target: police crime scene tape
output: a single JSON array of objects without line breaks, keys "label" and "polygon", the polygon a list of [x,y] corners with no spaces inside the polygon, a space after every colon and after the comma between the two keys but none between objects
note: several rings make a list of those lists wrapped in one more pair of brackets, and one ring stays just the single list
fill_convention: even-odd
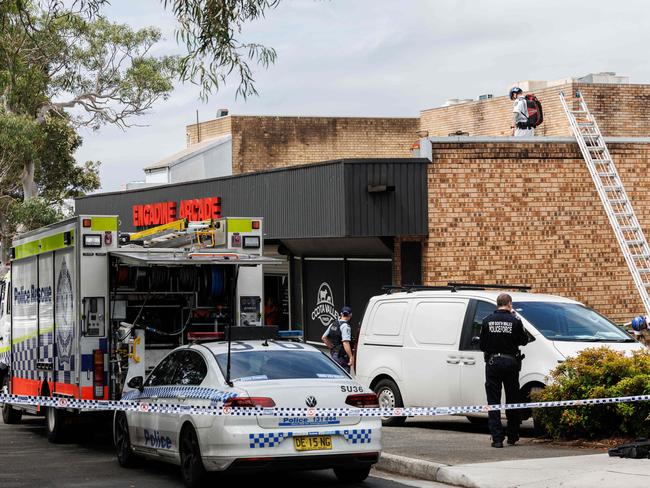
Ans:
[{"label": "police crime scene tape", "polygon": [[403,417],[436,416],[476,413],[484,413],[496,410],[502,410],[603,405],[650,401],[650,395],[626,396],[622,397],[553,401],[487,405],[435,407],[360,408],[348,407],[326,408],[302,408],[278,407],[266,408],[256,407],[252,408],[230,407],[219,401],[210,400],[210,404],[200,405],[159,403],[154,399],[150,401],[120,400],[84,400],[62,397],[49,397],[0,394],[0,404],[48,407],[86,411],[121,411],[128,412],[228,416],[308,417],[334,416],[339,417]]}]

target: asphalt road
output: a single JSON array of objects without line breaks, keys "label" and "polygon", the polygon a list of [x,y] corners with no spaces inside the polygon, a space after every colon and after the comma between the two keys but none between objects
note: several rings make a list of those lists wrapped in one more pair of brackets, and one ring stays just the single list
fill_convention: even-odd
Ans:
[{"label": "asphalt road", "polygon": [[[86,426],[72,443],[61,445],[50,444],[46,438],[42,419],[26,417],[22,425],[5,425],[0,422],[0,488],[40,487],[92,488],[115,487],[142,488],[178,488],[184,486],[176,467],[162,463],[144,461],[139,468],[127,470],[119,467],[115,458],[110,434],[105,427]],[[257,476],[224,477],[212,479],[210,485],[237,483],[244,483],[248,486],[270,486],[303,487],[316,488],[340,485],[331,471],[315,471]],[[365,483],[357,485],[369,488],[399,488],[407,486],[401,482],[371,476]],[[426,486],[417,482],[410,486]]]}]

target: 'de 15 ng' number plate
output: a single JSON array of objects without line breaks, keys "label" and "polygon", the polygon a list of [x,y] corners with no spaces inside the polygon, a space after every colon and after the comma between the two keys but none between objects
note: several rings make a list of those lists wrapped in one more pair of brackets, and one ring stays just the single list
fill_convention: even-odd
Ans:
[{"label": "'de 15 ng' number plate", "polygon": [[332,450],[332,441],[331,436],[300,436],[298,437],[293,437],[295,449],[298,451],[327,450]]}]

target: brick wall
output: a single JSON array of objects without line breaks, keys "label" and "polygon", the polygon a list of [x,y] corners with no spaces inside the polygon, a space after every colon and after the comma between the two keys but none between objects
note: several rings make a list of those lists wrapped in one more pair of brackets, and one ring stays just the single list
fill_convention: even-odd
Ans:
[{"label": "brick wall", "polygon": [[[594,114],[603,133],[608,136],[619,136],[642,137],[650,136],[650,113],[639,109],[650,100],[650,85],[577,84],[573,83],[534,91],[542,103],[544,111],[544,123],[537,129],[537,135],[548,136],[571,135],[571,131],[559,100],[559,94],[562,90],[567,95],[579,90],[583,93],[590,110]],[[456,131],[469,132],[470,136],[503,136],[510,135],[512,120],[512,103],[507,96],[487,100],[425,110],[421,112],[421,129],[428,130],[431,136],[445,136]]]},{"label": "brick wall", "polygon": [[232,116],[224,116],[216,119],[187,126],[186,129],[186,133],[187,145],[188,147],[199,142],[225,135],[231,133],[232,127]]},{"label": "brick wall", "polygon": [[[236,174],[342,158],[410,157],[410,145],[418,139],[416,132],[419,126],[419,118],[373,118],[238,116],[234,115],[200,124],[202,138],[213,137],[230,132],[232,136],[233,152],[233,173]],[[189,145],[197,141],[197,126],[193,125],[187,127]]]},{"label": "brick wall", "polygon": [[[433,162],[429,170],[429,212],[430,234],[423,253],[424,283],[434,285],[454,281],[509,283],[532,285],[534,291],[564,295],[582,301],[619,322],[626,321],[643,309],[632,280],[577,145],[573,143],[434,143]],[[650,193],[630,190],[647,187],[647,175],[650,171],[650,144],[610,144],[610,150],[644,229],[650,228]]]}]

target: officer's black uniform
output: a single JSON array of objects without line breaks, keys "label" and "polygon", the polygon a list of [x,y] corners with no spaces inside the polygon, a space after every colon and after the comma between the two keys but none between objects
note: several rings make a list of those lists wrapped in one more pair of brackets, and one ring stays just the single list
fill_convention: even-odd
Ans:
[{"label": "officer's black uniform", "polygon": [[328,337],[332,343],[331,356],[343,369],[349,373],[350,371],[349,361],[350,359],[347,354],[343,345],[343,338],[341,330],[341,324],[346,322],[337,320],[330,325]]},{"label": "officer's black uniform", "polygon": [[[508,310],[498,309],[483,320],[480,335],[480,349],[485,352],[486,366],[486,381],[485,385],[488,404],[501,404],[501,387],[503,383],[507,403],[519,403],[519,373],[520,369],[519,346],[527,344],[528,339],[521,320]],[[503,443],[504,435],[500,411],[489,411],[489,426],[493,443]],[[519,410],[506,410],[508,443],[515,443],[519,438]]]}]

